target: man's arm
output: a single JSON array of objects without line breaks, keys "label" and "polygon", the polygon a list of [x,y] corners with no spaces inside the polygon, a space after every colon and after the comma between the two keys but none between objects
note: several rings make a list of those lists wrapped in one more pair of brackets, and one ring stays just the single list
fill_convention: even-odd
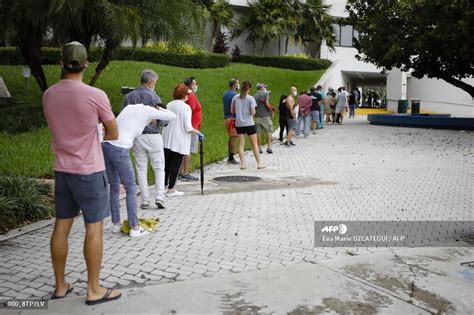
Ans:
[{"label": "man's arm", "polygon": [[104,126],[105,132],[104,136],[104,140],[117,140],[119,135],[117,123],[115,118],[112,119],[107,121],[102,122]]}]

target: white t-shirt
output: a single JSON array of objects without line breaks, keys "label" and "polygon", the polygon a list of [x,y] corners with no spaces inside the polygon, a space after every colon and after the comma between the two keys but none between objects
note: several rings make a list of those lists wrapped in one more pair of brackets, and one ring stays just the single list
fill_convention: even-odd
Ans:
[{"label": "white t-shirt", "polygon": [[119,138],[115,140],[104,141],[118,147],[129,149],[132,147],[134,139],[143,132],[144,127],[149,124],[152,119],[156,119],[164,121],[173,121],[177,116],[169,110],[163,109],[157,109],[148,105],[138,104],[126,106],[121,112],[116,119],[119,133]]},{"label": "white t-shirt", "polygon": [[176,119],[170,122],[163,130],[163,138],[164,148],[185,155],[190,155],[191,136],[194,129],[191,123],[191,118],[192,112],[190,106],[181,100],[174,100],[167,104],[167,109],[171,111],[176,115]]}]

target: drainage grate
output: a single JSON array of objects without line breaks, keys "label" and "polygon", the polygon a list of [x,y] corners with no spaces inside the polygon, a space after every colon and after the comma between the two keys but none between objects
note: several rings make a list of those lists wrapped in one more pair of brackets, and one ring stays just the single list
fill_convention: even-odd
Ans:
[{"label": "drainage grate", "polygon": [[221,176],[223,177],[218,177],[214,178],[215,181],[224,182],[252,182],[261,181],[262,179],[261,177],[253,176]]}]

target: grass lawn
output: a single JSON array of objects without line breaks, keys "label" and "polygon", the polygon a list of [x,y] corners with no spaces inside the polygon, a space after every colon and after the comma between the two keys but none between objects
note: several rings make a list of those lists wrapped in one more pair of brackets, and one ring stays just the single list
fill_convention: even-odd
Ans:
[{"label": "grass lawn", "polygon": [[[251,80],[254,86],[251,94],[255,93],[255,86],[257,82],[263,82],[268,85],[272,93],[271,103],[277,107],[280,94],[287,94],[291,86],[296,86],[298,90],[305,89],[317,82],[325,70],[315,71],[296,71],[284,69],[262,67],[245,64],[232,64],[226,68],[208,69],[188,69],[143,62],[123,61],[113,61],[101,75],[96,86],[106,92],[115,111],[119,111],[124,98],[120,93],[120,86],[138,86],[139,76],[143,69],[150,68],[156,71],[160,77],[156,87],[157,92],[165,103],[170,101],[173,87],[189,76],[194,76],[198,82],[199,88],[197,95],[203,107],[203,125],[202,130],[205,135],[205,164],[224,158],[227,154],[227,135],[223,125],[222,94],[228,89],[228,80],[234,76],[241,80]],[[22,175],[32,177],[50,177],[52,173],[52,162],[53,158],[50,147],[50,135],[47,127],[30,132],[14,135],[0,133],[0,175]],[[34,104],[41,107],[41,94],[34,79],[30,77],[28,93],[24,95],[21,73],[22,66],[0,66],[0,72],[12,95],[14,104]],[[60,74],[59,66],[43,66],[50,86],[59,80]],[[91,78],[96,64],[92,63],[86,73],[86,83]],[[197,167],[200,159],[196,156],[193,160],[193,167]]]}]

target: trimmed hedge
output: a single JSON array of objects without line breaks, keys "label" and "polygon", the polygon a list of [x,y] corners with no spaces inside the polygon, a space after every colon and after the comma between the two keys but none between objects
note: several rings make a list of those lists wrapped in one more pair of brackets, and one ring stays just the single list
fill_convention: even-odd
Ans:
[{"label": "trimmed hedge", "polygon": [[[224,67],[228,65],[230,61],[229,57],[224,54],[208,54],[204,53],[190,54],[184,54],[163,52],[159,52],[149,48],[136,48],[122,47],[115,51],[112,60],[126,60],[143,61],[180,67],[189,68],[213,68]],[[15,47],[0,47],[0,64],[5,65],[21,65],[25,63],[20,51]],[[42,48],[42,64],[57,64],[59,61],[61,50],[60,48]],[[95,48],[91,48],[89,52],[90,61],[100,61],[102,50]]]},{"label": "trimmed hedge", "polygon": [[296,70],[318,70],[327,69],[331,65],[331,61],[324,59],[320,59],[302,58],[287,56],[263,56],[241,55],[237,62],[246,63],[261,66],[281,68],[291,69]]}]

